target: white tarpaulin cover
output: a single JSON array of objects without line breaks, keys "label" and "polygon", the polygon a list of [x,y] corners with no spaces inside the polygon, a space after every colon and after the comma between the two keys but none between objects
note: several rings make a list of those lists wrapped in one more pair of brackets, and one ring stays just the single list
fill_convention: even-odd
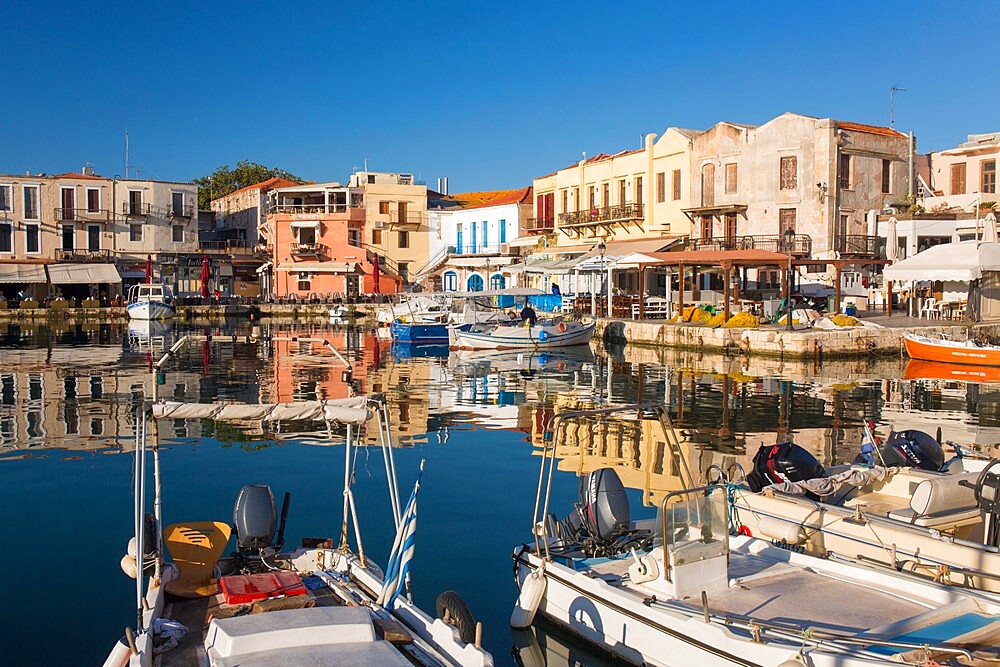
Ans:
[{"label": "white tarpaulin cover", "polygon": [[306,401],[272,404],[200,403],[188,403],[165,401],[154,404],[152,410],[154,419],[209,419],[219,421],[267,421],[290,420],[329,421],[347,424],[361,424],[368,421],[367,398],[363,396],[353,398],[318,401]]},{"label": "white tarpaulin cover", "polygon": [[0,264],[0,283],[46,283],[45,267],[41,264]]},{"label": "white tarpaulin cover", "polygon": [[51,264],[47,266],[50,283],[55,284],[114,284],[121,283],[122,279],[114,265],[108,264]]},{"label": "white tarpaulin cover", "polygon": [[1000,243],[982,243],[977,246],[977,242],[973,240],[936,245],[913,256],[885,268],[883,274],[886,280],[897,281],[969,281],[981,278],[983,271],[1000,271]]}]

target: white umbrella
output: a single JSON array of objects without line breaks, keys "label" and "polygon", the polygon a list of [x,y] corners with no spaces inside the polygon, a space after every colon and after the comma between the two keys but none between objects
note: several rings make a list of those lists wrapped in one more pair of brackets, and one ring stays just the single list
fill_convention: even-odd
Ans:
[{"label": "white umbrella", "polygon": [[886,238],[886,259],[893,264],[897,260],[898,254],[898,246],[897,219],[893,216],[888,219],[888,226]]},{"label": "white umbrella", "polygon": [[983,243],[995,243],[1000,242],[996,227],[997,220],[995,214],[991,211],[984,219],[984,226]]}]

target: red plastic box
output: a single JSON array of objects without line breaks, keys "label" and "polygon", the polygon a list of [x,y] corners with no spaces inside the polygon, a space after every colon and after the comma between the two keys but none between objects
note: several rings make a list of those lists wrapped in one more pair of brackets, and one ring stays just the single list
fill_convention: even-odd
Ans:
[{"label": "red plastic box", "polygon": [[226,604],[245,604],[259,600],[283,596],[294,596],[307,594],[307,590],[299,576],[292,572],[277,571],[250,575],[235,575],[225,576],[220,579],[220,585]]}]

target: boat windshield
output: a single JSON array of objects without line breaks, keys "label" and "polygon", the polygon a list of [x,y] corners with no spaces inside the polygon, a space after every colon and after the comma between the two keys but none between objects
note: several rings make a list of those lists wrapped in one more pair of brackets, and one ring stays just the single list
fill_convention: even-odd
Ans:
[{"label": "boat windshield", "polygon": [[658,514],[663,533],[666,550],[674,556],[674,566],[728,554],[729,542],[727,503],[725,491],[723,487],[705,487],[667,494]]}]

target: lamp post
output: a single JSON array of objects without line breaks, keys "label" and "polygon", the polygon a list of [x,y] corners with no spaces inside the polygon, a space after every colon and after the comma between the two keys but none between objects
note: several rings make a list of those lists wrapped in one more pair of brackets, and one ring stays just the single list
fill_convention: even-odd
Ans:
[{"label": "lamp post", "polygon": [[792,293],[793,285],[792,262],[792,252],[794,244],[795,235],[795,229],[789,228],[782,233],[785,238],[787,253],[787,292],[786,309],[786,331],[793,331],[792,316]]},{"label": "lamp post", "polygon": [[486,282],[485,289],[489,290],[492,289],[491,279],[490,274],[490,262],[489,257],[486,257],[485,262],[485,266]]},{"label": "lamp post", "polygon": [[[598,244],[597,249],[599,254],[601,270],[601,279],[600,283],[603,287],[604,281],[604,276],[603,274],[605,265],[604,260],[607,247],[603,240]],[[610,317],[610,305],[609,305],[607,314],[606,312],[604,317]],[[608,297],[608,302],[610,303],[610,283],[608,287],[609,292]]]}]

